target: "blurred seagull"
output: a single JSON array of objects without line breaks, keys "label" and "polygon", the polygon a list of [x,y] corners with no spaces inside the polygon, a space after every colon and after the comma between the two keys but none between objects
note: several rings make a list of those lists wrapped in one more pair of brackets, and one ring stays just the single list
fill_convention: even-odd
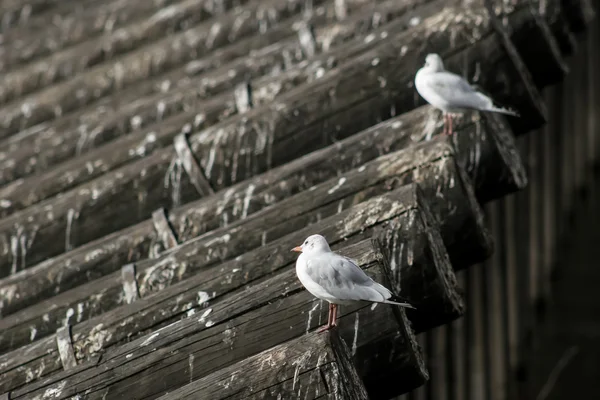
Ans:
[{"label": "blurred seagull", "polygon": [[444,133],[448,135],[452,135],[452,118],[454,113],[461,113],[469,109],[483,111],[495,112],[519,117],[519,114],[515,111],[504,108],[495,107],[491,98],[479,92],[468,83],[465,79],[460,76],[445,70],[443,64],[441,57],[437,54],[427,54],[425,61],[425,65],[417,71],[415,78],[415,86],[417,91],[428,103],[442,111],[444,116]]},{"label": "blurred seagull", "polygon": [[394,297],[388,289],[371,279],[353,260],[332,252],[325,238],[316,234],[308,237],[303,244],[292,249],[294,251],[303,253],[298,257],[296,264],[297,276],[305,288],[316,297],[330,303],[328,321],[327,325],[320,328],[318,332],[328,330],[337,325],[337,306],[341,304],[349,304],[360,301],[393,304],[410,308],[415,308],[409,304],[388,300]]}]

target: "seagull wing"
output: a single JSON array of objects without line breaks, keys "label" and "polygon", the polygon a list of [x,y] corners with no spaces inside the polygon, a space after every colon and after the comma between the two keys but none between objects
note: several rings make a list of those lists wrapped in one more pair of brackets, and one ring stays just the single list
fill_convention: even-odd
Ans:
[{"label": "seagull wing", "polygon": [[314,257],[307,261],[306,272],[316,285],[318,285],[333,298],[345,301],[359,301],[382,302],[391,297],[391,292],[387,289],[374,281],[369,277],[365,273],[353,260],[333,253],[327,253]]},{"label": "seagull wing", "polygon": [[446,71],[426,74],[423,78],[426,89],[429,93],[425,95],[437,99],[433,102],[443,102],[447,108],[456,109],[476,109],[483,110],[488,109],[491,105],[491,100],[482,94],[476,91],[465,79],[458,75]]}]

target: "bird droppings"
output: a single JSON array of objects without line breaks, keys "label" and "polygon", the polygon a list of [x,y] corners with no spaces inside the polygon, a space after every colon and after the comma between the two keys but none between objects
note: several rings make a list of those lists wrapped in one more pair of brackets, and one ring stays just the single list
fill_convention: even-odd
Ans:
[{"label": "bird droppings", "polygon": [[341,177],[338,181],[338,183],[330,189],[329,189],[327,193],[330,195],[337,191],[346,181],[346,177]]},{"label": "bird droppings", "polygon": [[143,341],[140,345],[142,347],[146,346],[151,343],[154,339],[158,337],[160,334],[161,333],[157,332],[155,333],[154,333]]},{"label": "bird droppings", "polygon": [[206,321],[206,317],[212,312],[212,308],[210,308],[205,310],[198,320],[199,323],[204,323]]},{"label": "bird droppings", "polygon": [[210,298],[210,296],[208,293],[201,291],[198,292],[197,302],[199,306],[203,306]]},{"label": "bird droppings", "polygon": [[353,357],[356,354],[357,346],[358,333],[359,323],[359,312],[355,313],[354,332],[353,340],[352,345],[352,353]]}]

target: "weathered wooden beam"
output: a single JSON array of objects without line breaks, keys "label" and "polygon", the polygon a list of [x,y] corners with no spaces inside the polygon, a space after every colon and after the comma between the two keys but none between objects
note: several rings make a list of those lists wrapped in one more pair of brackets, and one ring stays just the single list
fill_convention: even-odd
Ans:
[{"label": "weathered wooden beam", "polygon": [[[566,62],[562,55],[560,48],[546,21],[532,4],[528,2],[521,2],[515,3],[500,1],[491,1],[496,15],[502,22],[502,26],[506,31],[526,66],[531,73],[532,78],[537,87],[541,88],[555,83],[563,79],[568,71]],[[512,26],[508,23],[509,19],[504,17],[516,12],[530,13],[530,17],[527,22],[518,26]]]},{"label": "weathered wooden beam", "polygon": [[[72,14],[61,17],[55,25],[46,17],[44,30],[28,32],[29,23],[15,32],[7,31],[6,36],[6,43],[0,68],[1,73],[13,69],[21,64],[52,54],[50,63],[45,59],[33,64],[26,65],[22,69],[32,72],[31,78],[50,84],[65,80],[86,69],[153,41],[189,28],[193,25],[219,15],[224,10],[229,10],[237,5],[247,3],[248,0],[237,1],[229,0],[221,2],[223,9],[217,9],[192,0],[180,1],[172,0],[153,2],[136,0],[132,1],[113,1],[109,4],[88,2],[87,7],[77,12],[73,12],[77,4],[71,5]],[[51,68],[46,67],[46,73],[40,63],[52,64]]]},{"label": "weathered wooden beam", "polygon": [[[170,212],[170,221],[181,241],[186,241],[203,233],[234,222],[303,190],[346,172],[376,158],[381,154],[400,150],[418,141],[427,140],[441,132],[436,112],[427,105],[413,111],[386,121],[328,147],[222,191],[211,197],[194,202]],[[0,281],[0,293],[6,293],[5,300],[0,304],[3,315],[7,315],[50,296],[119,269],[122,264],[153,256],[158,238],[152,224],[147,221],[111,235],[8,277]],[[524,186],[527,180],[507,124],[501,117],[488,114],[467,114],[457,121],[457,135],[451,139],[458,153],[457,159],[471,177],[478,199],[484,201],[503,196]],[[348,157],[347,154],[360,154],[360,157]],[[78,265],[78,270],[72,270],[71,265]]]},{"label": "weathered wooden beam", "polygon": [[[277,27],[256,39],[252,38],[201,59],[194,63],[170,73],[161,75],[153,80],[149,79],[73,113],[24,130],[0,143],[0,152],[6,155],[0,163],[0,185],[34,173],[43,174],[50,167],[114,140],[120,144],[112,143],[94,156],[83,156],[77,166],[85,168],[81,172],[61,164],[54,178],[62,181],[61,191],[97,176],[128,161],[144,157],[155,149],[170,144],[173,136],[180,132],[211,125],[238,112],[233,95],[234,86],[251,78],[257,105],[270,101],[278,95],[313,79],[315,75],[334,68],[336,64],[354,58],[356,53],[338,50],[343,43],[359,37],[363,42],[363,37],[386,21],[397,19],[407,13],[407,4],[390,0],[374,6],[358,8],[364,0],[348,1],[349,9],[354,12],[342,24],[334,19],[333,5],[328,3],[323,13],[314,15],[310,19],[319,51],[329,56],[316,63],[299,63],[307,60],[295,32],[295,25],[304,19],[301,15],[292,23]],[[305,68],[307,73],[281,73],[281,68],[285,70]],[[323,62],[333,56],[337,63]],[[17,181],[12,186],[20,186],[23,182]],[[143,133],[134,131],[148,127]],[[261,50],[247,51],[265,46]],[[37,199],[41,195],[35,194],[32,198]]]},{"label": "weathered wooden beam", "polygon": [[591,0],[561,0],[563,13],[564,12],[570,28],[573,33],[580,34],[588,30],[589,25],[594,18],[596,13]]},{"label": "weathered wooden beam", "polygon": [[[11,393],[11,399],[31,398],[60,387],[62,396],[73,396],[85,387],[89,398],[100,398],[105,395],[118,398],[125,396],[130,399],[154,398],[189,383],[189,375],[183,372],[193,368],[194,376],[201,377],[276,345],[304,334],[307,326],[307,314],[318,305],[307,292],[303,291],[233,318],[236,312],[235,304],[225,311],[228,316],[222,316],[223,312],[213,309],[210,319],[198,323],[198,317],[173,324],[117,348],[106,354],[96,366],[80,372],[60,372],[45,380],[32,383]],[[410,329],[404,324],[405,320],[398,320],[390,307],[379,307],[372,311],[368,306],[358,310],[347,308],[340,320],[340,335],[354,346],[355,321],[359,321],[356,344],[356,367],[366,386],[371,382],[383,384],[380,373],[393,372],[387,379],[400,376],[395,382],[395,390],[399,393],[408,391],[423,384],[428,377]],[[308,326],[311,330],[318,326],[318,319],[314,318]],[[267,291],[261,287],[261,291],[250,290],[258,298]],[[281,291],[286,288],[276,287]],[[318,313],[324,318],[324,313]]]},{"label": "weathered wooden beam", "polygon": [[[335,330],[324,334],[310,333],[262,352],[190,383],[159,398],[164,400],[187,399],[212,399],[216,400],[234,397],[275,398],[289,398],[300,396],[335,398],[354,400],[368,400],[367,392],[353,364],[351,351]],[[192,381],[193,372],[190,368],[189,374]]]},{"label": "weathered wooden beam", "polygon": [[[117,309],[107,314],[75,326],[73,335],[77,354],[81,359],[103,348],[118,344],[129,337],[133,328],[138,331],[166,324],[178,316],[194,316],[186,323],[195,329],[199,325],[208,327],[230,319],[232,310],[237,314],[254,309],[261,304],[278,303],[277,299],[295,291],[300,285],[295,275],[293,264],[295,256],[289,252],[288,248],[314,230],[322,233],[338,248],[345,238],[354,237],[358,240],[369,236],[370,229],[361,220],[373,225],[383,222],[381,218],[389,219],[405,214],[423,202],[416,185],[411,185],[359,205],[339,215],[289,235],[270,245],[259,248],[226,263],[201,271],[180,283],[132,304],[125,309]],[[22,385],[25,371],[36,367],[41,361],[48,367],[39,374],[44,375],[57,369],[51,360],[57,355],[48,339],[42,339],[39,343],[32,345],[31,352],[19,352],[22,357],[2,356],[2,363],[6,362],[6,371],[1,382],[6,382],[3,390],[11,389]],[[380,258],[368,239],[362,241],[351,251],[343,253],[357,259],[361,265],[372,263]],[[303,331],[320,324],[326,312],[324,307],[316,314],[317,307],[307,300],[308,323],[305,314],[299,327]],[[192,267],[195,262],[202,262],[203,257],[191,255],[186,264]],[[289,265],[284,274],[279,274],[265,282],[263,278]],[[354,326],[356,322],[351,318],[346,327]],[[199,324],[195,321],[200,313],[203,324]],[[360,323],[366,323],[365,317],[360,315]],[[259,282],[249,287],[247,282]],[[285,321],[286,330],[292,324]],[[260,292],[259,296],[254,296],[253,291]],[[377,310],[390,310],[379,306]],[[102,326],[97,325],[102,319]]]},{"label": "weathered wooden beam", "polygon": [[[275,42],[282,38],[280,30],[270,32],[275,22],[283,22],[302,11],[306,0],[291,0],[285,3],[275,0],[270,0],[266,5],[264,1],[254,0],[235,8],[220,16],[219,22],[209,20],[194,27],[155,42],[150,45],[140,47],[116,59],[87,70],[76,66],[82,58],[77,52],[65,60],[65,74],[75,78],[59,83],[61,65],[57,63],[57,68],[49,69],[44,59],[28,68],[21,68],[5,75],[0,87],[0,104],[4,105],[0,111],[0,137],[6,137],[20,130],[48,120],[53,119],[150,76],[154,76],[180,65],[203,56],[222,47],[233,44],[251,36],[259,35],[253,40],[262,44]],[[138,40],[143,41],[145,36],[141,35]],[[265,33],[258,35],[261,31],[266,29]],[[244,51],[248,50],[247,42]],[[29,94],[23,98],[17,98]]]},{"label": "weathered wooden beam", "polygon": [[415,331],[422,332],[447,323],[463,314],[464,306],[461,295],[457,292],[457,284],[453,273],[447,273],[451,271],[450,260],[443,246],[435,245],[443,242],[436,221],[427,204],[423,204],[418,211],[410,211],[408,218],[396,219],[376,231],[373,240],[375,248],[384,256],[382,261],[394,292],[398,293],[417,309],[406,311]]},{"label": "weathered wooden beam", "polygon": [[551,31],[555,37],[561,52],[564,56],[568,56],[574,53],[577,47],[577,40],[571,30],[567,21],[565,13],[562,10],[562,0],[532,0],[533,6],[546,21]]},{"label": "weathered wooden beam", "polygon": [[[369,126],[381,118],[387,118],[393,110],[414,107],[414,97],[405,92],[395,93],[395,88],[407,86],[413,80],[414,70],[407,70],[407,58],[418,59],[416,49],[399,59],[395,54],[401,53],[400,43],[413,49],[417,44],[422,47],[424,34],[444,23],[456,23],[467,29],[476,29],[479,36],[482,14],[468,14],[460,19],[455,18],[457,12],[463,15],[464,9],[448,8],[412,30],[395,35],[390,31],[373,50],[334,71],[323,78],[285,94],[279,101],[225,121],[190,137],[192,147],[212,185],[220,188],[250,177],[321,147],[314,137],[321,137],[324,130],[340,129],[340,135],[349,135]],[[165,148],[136,163],[82,186],[76,191],[67,192],[61,197],[15,214],[0,223],[0,232],[5,231],[8,265],[20,258],[23,264],[31,263],[56,254],[62,250],[56,238],[63,238],[71,245],[80,245],[113,231],[147,218],[158,203],[175,205],[192,200],[197,194],[176,170],[181,166],[171,163],[172,148]],[[508,43],[490,28],[489,34],[465,51],[471,54],[487,54],[480,61],[486,70],[507,62],[509,53],[504,53]],[[30,248],[34,248],[27,260],[13,255],[8,243],[22,231],[29,238],[35,227],[37,234]],[[426,37],[433,48],[445,44],[462,45],[449,36],[436,30]],[[172,193],[168,193],[157,183],[165,180],[165,175],[173,178]],[[119,200],[119,206],[131,211],[116,218],[111,215],[120,210],[114,206],[115,195]],[[521,128],[536,119],[536,112],[530,107],[527,114],[534,119],[521,118]],[[456,61],[460,58],[469,56],[460,52],[449,58]],[[44,243],[43,237],[52,236],[52,243]],[[356,81],[362,81],[361,90],[356,90]],[[500,77],[500,72],[486,76]],[[79,218],[66,218],[69,213]],[[77,235],[64,235],[76,230]],[[63,219],[64,223],[56,223],[55,219]],[[390,46],[395,46],[397,51],[390,51]],[[95,223],[98,218],[102,219],[102,224]]]},{"label": "weathered wooden beam", "polygon": [[27,3],[17,0],[5,0],[0,5],[0,32],[7,30],[12,27],[22,24],[26,24],[31,16],[38,15],[55,8],[60,5],[61,0],[33,0],[26,2]]},{"label": "weathered wooden beam", "polygon": [[[195,274],[199,270],[206,268],[221,261],[234,258],[323,218],[342,212],[366,197],[381,194],[393,186],[416,181],[423,187],[426,195],[436,198],[436,194],[442,198],[432,204],[436,218],[441,222],[444,241],[457,268],[462,268],[487,257],[491,246],[480,219],[480,211],[475,203],[458,167],[450,155],[450,147],[441,141],[433,141],[396,153],[381,157],[354,170],[298,194],[271,207],[219,229],[206,233],[158,259],[137,262],[138,290],[142,297]],[[104,277],[66,292],[0,320],[0,349],[12,348],[31,342],[32,326],[36,329],[37,339],[50,334],[62,324],[63,315],[72,314],[77,308],[79,320],[105,312],[126,303],[127,296],[118,296],[122,291],[122,275],[119,270]],[[52,275],[73,274],[60,270],[51,271]],[[193,253],[198,259],[194,264],[190,259]],[[42,292],[51,292],[50,287],[46,286]],[[27,291],[24,281],[19,287]],[[451,283],[441,283],[445,287],[452,287]],[[366,203],[359,206],[368,208],[370,203]]]}]

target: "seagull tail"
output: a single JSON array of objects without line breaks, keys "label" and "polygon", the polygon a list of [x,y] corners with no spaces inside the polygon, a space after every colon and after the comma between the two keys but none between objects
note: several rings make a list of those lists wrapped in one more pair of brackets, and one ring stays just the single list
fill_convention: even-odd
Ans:
[{"label": "seagull tail", "polygon": [[406,302],[403,302],[402,299],[395,295],[390,293],[392,295],[382,302],[388,304],[392,304],[400,306],[407,308],[415,309],[415,307],[410,304]]},{"label": "seagull tail", "polygon": [[520,114],[516,111],[505,107],[501,107],[495,106],[491,98],[483,94],[484,93],[477,92],[477,96],[481,99],[484,105],[480,110],[485,111],[494,112],[517,117],[520,117]]},{"label": "seagull tail", "polygon": [[520,117],[520,115],[517,111],[510,109],[502,107],[498,107],[492,106],[487,111],[495,112],[499,113],[513,116],[518,117]]},{"label": "seagull tail", "polygon": [[390,304],[401,306],[407,308],[416,309],[416,308],[408,303],[402,302],[397,302],[389,300],[386,300],[381,303]]}]

